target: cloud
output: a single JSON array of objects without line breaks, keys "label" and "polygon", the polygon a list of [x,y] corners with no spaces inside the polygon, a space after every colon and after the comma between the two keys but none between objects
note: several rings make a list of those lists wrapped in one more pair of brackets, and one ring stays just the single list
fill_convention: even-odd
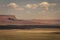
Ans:
[{"label": "cloud", "polygon": [[23,10],[25,9],[20,7],[15,3],[11,3],[7,4],[7,7],[17,10]]},{"label": "cloud", "polygon": [[40,2],[42,3],[34,4],[27,4],[26,3],[25,8],[34,9],[38,8],[38,7],[42,9],[44,13],[45,12],[47,11],[51,8],[53,11],[56,5],[56,3],[52,3],[46,2]]},{"label": "cloud", "polygon": [[39,7],[43,9],[45,13],[45,9],[47,11],[49,6],[51,5],[47,2],[40,2],[42,3],[34,4],[27,4],[26,3],[25,8],[34,9],[38,8]]},{"label": "cloud", "polygon": [[48,2],[42,2],[38,5],[41,5],[39,6],[45,10],[48,10],[49,5],[50,6]]},{"label": "cloud", "polygon": [[42,2],[38,5],[45,11],[48,11],[49,9],[49,7],[54,8],[56,5],[56,3],[50,3],[46,2]]},{"label": "cloud", "polygon": [[14,9],[18,7],[19,6],[15,3],[9,3],[7,6],[11,8],[15,8]]},{"label": "cloud", "polygon": [[36,4],[26,4],[26,6],[24,7],[32,9],[35,9],[39,6]]},{"label": "cloud", "polygon": [[56,5],[56,3],[52,3],[44,2],[40,2],[42,3],[34,4],[27,4],[23,7],[25,8],[21,7],[15,3],[11,3],[7,4],[7,7],[12,9],[19,10],[24,10],[24,8],[33,9],[35,9],[39,7],[44,11],[42,12],[45,12],[49,10],[50,7],[52,11],[53,9],[54,11],[54,9]]}]

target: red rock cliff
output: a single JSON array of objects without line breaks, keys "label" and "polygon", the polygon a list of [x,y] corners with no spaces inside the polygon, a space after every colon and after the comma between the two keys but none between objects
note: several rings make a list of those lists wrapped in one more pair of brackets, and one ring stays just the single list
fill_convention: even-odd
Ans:
[{"label": "red rock cliff", "polygon": [[16,17],[13,15],[0,15],[0,21],[9,20],[16,20]]}]

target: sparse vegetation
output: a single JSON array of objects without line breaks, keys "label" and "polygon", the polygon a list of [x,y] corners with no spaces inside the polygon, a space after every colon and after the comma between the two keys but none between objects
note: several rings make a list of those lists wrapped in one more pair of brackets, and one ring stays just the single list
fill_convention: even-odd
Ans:
[{"label": "sparse vegetation", "polygon": [[50,25],[9,25],[3,26],[5,25],[0,25],[0,29],[30,29],[41,28],[60,28],[60,26],[56,26]]}]

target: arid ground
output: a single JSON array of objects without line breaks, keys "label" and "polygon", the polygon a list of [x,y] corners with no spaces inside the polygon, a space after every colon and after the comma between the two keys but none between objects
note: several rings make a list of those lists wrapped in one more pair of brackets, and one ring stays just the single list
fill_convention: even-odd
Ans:
[{"label": "arid ground", "polygon": [[28,29],[30,30],[26,29],[25,30],[17,29],[11,29],[7,30],[7,29],[2,30],[1,28],[0,33],[0,40],[60,40],[60,29],[52,28],[42,28],[38,29]]}]

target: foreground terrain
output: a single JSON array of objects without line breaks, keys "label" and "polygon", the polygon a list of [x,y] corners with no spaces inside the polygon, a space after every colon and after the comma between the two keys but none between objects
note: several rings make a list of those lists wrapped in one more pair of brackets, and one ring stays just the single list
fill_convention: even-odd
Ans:
[{"label": "foreground terrain", "polygon": [[19,29],[13,29],[5,30],[7,29],[2,30],[1,28],[0,33],[0,40],[60,40],[60,29],[56,28],[58,29],[54,28],[42,28],[38,29],[32,29],[26,30],[28,29],[23,30]]}]

